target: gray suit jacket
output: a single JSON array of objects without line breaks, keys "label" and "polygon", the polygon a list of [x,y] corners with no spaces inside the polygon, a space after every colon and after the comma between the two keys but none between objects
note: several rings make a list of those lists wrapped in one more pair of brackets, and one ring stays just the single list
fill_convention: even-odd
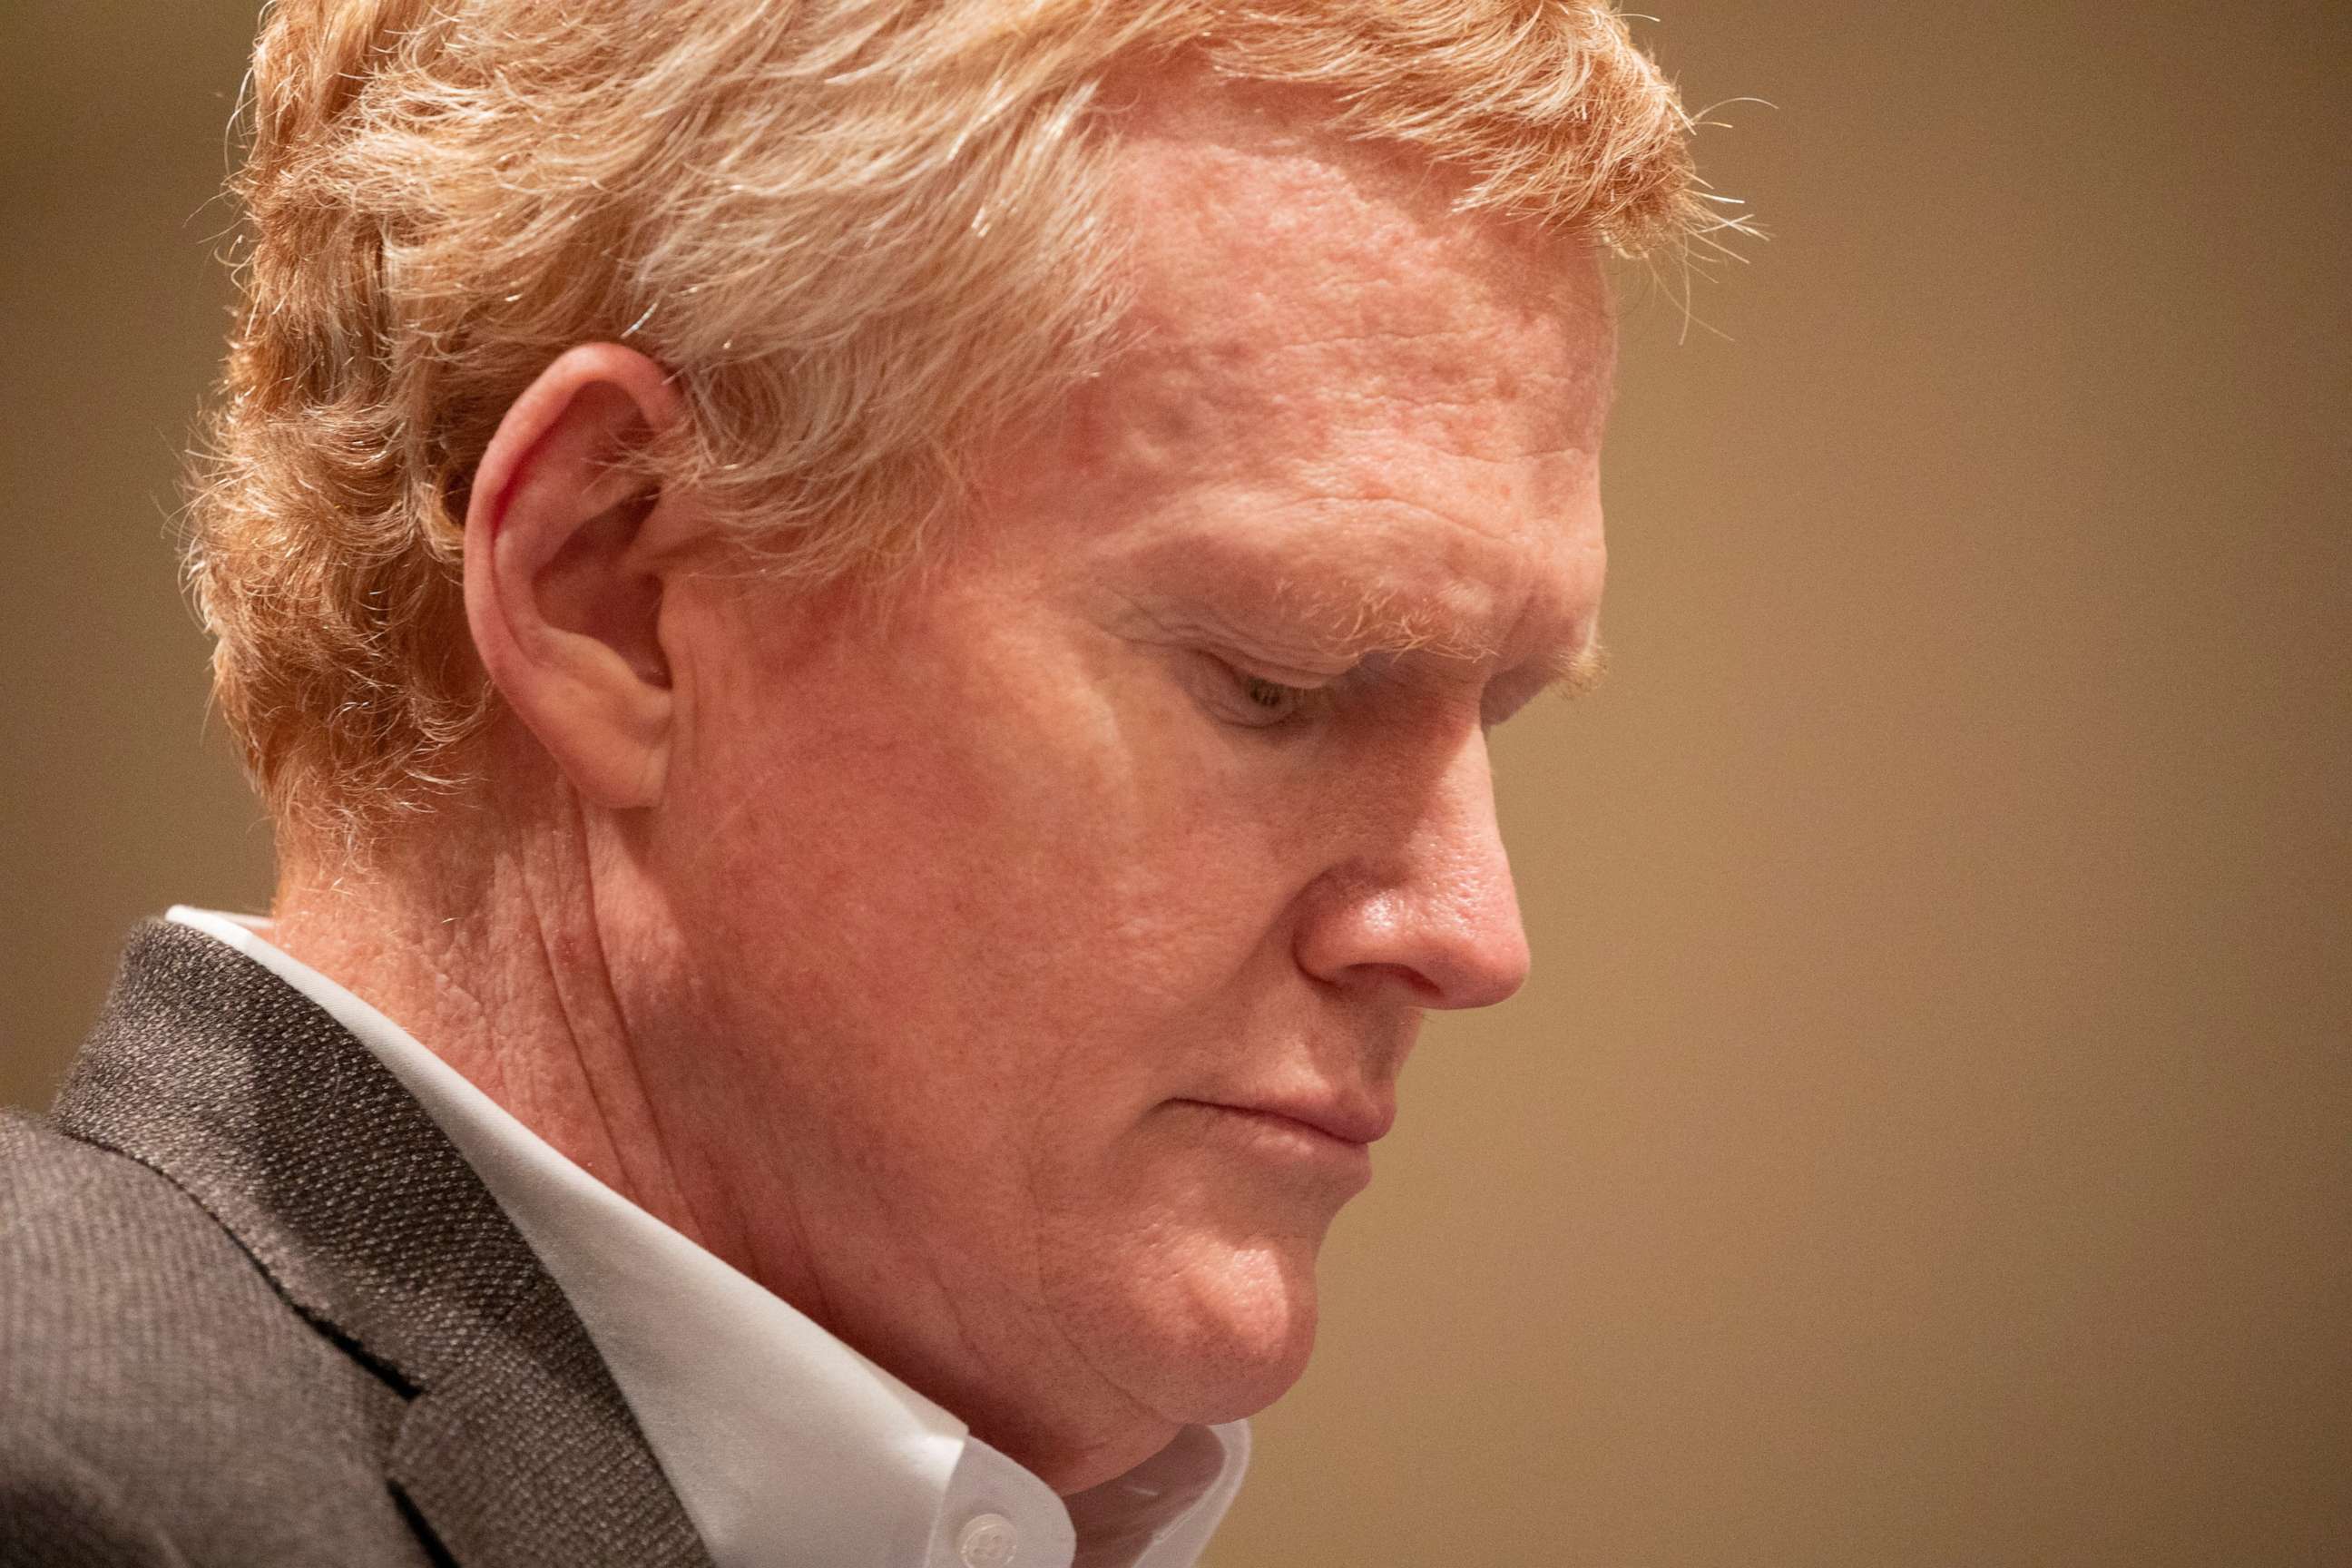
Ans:
[{"label": "gray suit jacket", "polygon": [[268,971],[198,932],[157,921],[135,934],[107,1009],[47,1120],[0,1114],[0,1564],[310,1565],[708,1564],[702,1547],[580,1321],[546,1272],[453,1146],[362,1045]]}]

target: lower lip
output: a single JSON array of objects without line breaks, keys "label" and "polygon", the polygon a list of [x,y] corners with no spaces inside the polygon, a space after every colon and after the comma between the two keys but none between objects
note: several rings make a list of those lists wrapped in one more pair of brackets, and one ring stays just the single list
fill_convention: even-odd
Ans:
[{"label": "lower lip", "polygon": [[1212,1114],[1213,1121],[1254,1153],[1294,1164],[1311,1167],[1349,1180],[1359,1188],[1370,1182],[1371,1174],[1370,1150],[1367,1143],[1343,1139],[1279,1113],[1201,1101],[1184,1101]]}]

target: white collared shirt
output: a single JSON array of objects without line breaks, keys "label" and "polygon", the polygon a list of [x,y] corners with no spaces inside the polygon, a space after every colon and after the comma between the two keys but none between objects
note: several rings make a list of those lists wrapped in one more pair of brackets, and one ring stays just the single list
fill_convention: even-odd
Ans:
[{"label": "white collared shirt", "polygon": [[[168,918],[239,950],[302,993],[364,1044],[417,1100],[474,1169],[574,1307],[718,1568],[760,1568],[786,1562],[841,1568],[1192,1568],[1238,1489],[1250,1448],[1246,1422],[1186,1428],[1160,1455],[1067,1504],[1034,1474],[969,1433],[962,1422],[833,1336],[789,1304],[572,1163],[381,1012],[267,941],[267,921],[176,906]],[[1087,1529],[1081,1554],[1074,1510]]]}]

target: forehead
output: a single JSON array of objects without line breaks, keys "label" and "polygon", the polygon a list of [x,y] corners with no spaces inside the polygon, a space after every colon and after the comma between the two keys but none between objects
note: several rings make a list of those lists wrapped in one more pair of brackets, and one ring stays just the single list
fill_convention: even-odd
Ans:
[{"label": "forehead", "polygon": [[1132,248],[1137,353],[1120,384],[1133,411],[1208,409],[1209,393],[1243,429],[1270,405],[1291,407],[1316,392],[1332,418],[1344,417],[1351,395],[1372,396],[1363,373],[1414,388],[1431,433],[1524,452],[1597,447],[1613,369],[1614,327],[1596,258],[1584,242],[1455,206],[1467,181],[1403,148],[1346,140],[1323,128],[1329,106],[1306,89],[1215,86],[1184,78],[1124,116],[1118,148],[1118,218]]},{"label": "forehead", "polygon": [[1532,596],[1598,598],[1597,458],[1613,369],[1614,328],[1597,260],[1584,244],[1454,208],[1460,184],[1407,152],[1345,142],[1317,128],[1323,106],[1303,90],[1195,89],[1142,98],[1118,120],[1116,215],[1131,257],[1129,345],[1116,364],[1061,411],[1052,436],[1025,453],[1025,512],[1061,516],[1073,552],[1147,577],[1278,595],[1342,623],[1363,603],[1402,616],[1436,584],[1487,621],[1526,609]]}]

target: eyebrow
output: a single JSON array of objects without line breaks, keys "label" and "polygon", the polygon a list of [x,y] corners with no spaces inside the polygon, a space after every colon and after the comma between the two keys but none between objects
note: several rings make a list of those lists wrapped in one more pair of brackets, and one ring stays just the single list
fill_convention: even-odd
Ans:
[{"label": "eyebrow", "polygon": [[[1498,650],[1490,643],[1460,636],[1436,626],[1431,614],[1419,606],[1402,605],[1392,592],[1375,590],[1340,598],[1307,590],[1294,581],[1276,584],[1275,602],[1290,614],[1304,616],[1307,632],[1333,657],[1358,658],[1379,653],[1419,653],[1467,661],[1497,658]],[[1608,668],[1608,651],[1597,633],[1574,647],[1555,647],[1523,667],[1526,686],[1533,691],[1557,690],[1570,700],[1589,693],[1601,683]]]},{"label": "eyebrow", "polygon": [[1597,633],[1575,649],[1558,648],[1534,664],[1542,678],[1538,690],[1556,690],[1569,700],[1587,695],[1603,682],[1609,665],[1608,650]]},{"label": "eyebrow", "polygon": [[[1273,583],[1270,601],[1298,633],[1302,644],[1286,649],[1262,647],[1269,657],[1303,656],[1337,665],[1351,665],[1372,656],[1413,654],[1467,662],[1498,659],[1500,651],[1492,644],[1441,626],[1443,610],[1411,604],[1391,590],[1334,591],[1323,585],[1289,578]],[[1497,676],[1508,708],[1515,711],[1540,694],[1556,691],[1568,700],[1581,697],[1600,685],[1607,669],[1608,653],[1597,633],[1574,647],[1556,646]],[[1214,614],[1211,616],[1244,645],[1265,645],[1264,628],[1247,627]]]},{"label": "eyebrow", "polygon": [[1464,660],[1490,659],[1498,652],[1492,645],[1442,626],[1442,613],[1405,602],[1392,590],[1367,588],[1335,595],[1297,579],[1276,579],[1270,595],[1272,605],[1331,656],[1358,658],[1373,654],[1423,653]]}]

